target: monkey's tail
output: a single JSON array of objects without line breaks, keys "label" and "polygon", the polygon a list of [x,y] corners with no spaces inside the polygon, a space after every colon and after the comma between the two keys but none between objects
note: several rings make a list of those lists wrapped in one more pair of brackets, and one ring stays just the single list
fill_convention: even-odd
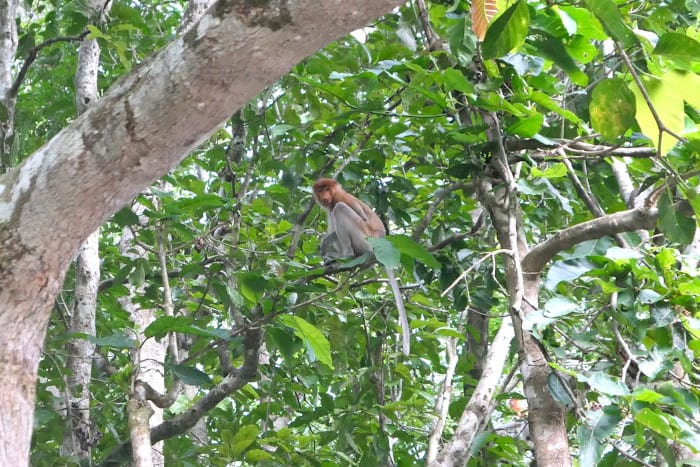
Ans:
[{"label": "monkey's tail", "polygon": [[399,319],[402,335],[402,353],[407,356],[410,354],[410,327],[402,296],[395,276],[392,269],[385,267],[386,272],[395,300],[399,315]]}]

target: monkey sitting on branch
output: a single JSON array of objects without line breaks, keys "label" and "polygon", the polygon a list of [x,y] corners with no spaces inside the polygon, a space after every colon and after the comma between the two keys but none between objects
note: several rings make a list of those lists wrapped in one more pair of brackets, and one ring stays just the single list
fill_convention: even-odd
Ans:
[{"label": "monkey sitting on branch", "polygon": [[[325,211],[327,215],[328,231],[321,244],[321,254],[325,262],[343,258],[356,258],[366,254],[372,253],[373,249],[366,238],[370,237],[378,238],[386,236],[386,230],[382,222],[375,212],[365,203],[343,190],[335,179],[321,178],[313,186],[313,195],[315,200]],[[393,271],[385,266],[386,274],[396,302],[402,334],[402,350],[404,355],[410,355],[410,328],[401,293]]]}]

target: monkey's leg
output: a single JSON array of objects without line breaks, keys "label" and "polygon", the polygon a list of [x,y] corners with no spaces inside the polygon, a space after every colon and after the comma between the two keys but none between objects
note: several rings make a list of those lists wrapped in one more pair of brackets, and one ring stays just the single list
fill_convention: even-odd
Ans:
[{"label": "monkey's leg", "polygon": [[372,252],[372,247],[366,239],[367,235],[367,228],[366,221],[359,216],[355,211],[346,204],[341,202],[336,204],[332,212],[334,222],[335,232],[337,236],[342,257],[357,257]]},{"label": "monkey's leg", "polygon": [[340,246],[336,232],[331,232],[323,238],[320,246],[321,256],[325,264],[335,261],[337,259],[342,257],[341,252]]}]

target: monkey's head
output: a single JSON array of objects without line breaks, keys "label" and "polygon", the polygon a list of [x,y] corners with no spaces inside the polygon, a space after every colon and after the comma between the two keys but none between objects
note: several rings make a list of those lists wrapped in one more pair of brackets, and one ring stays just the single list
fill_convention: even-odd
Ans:
[{"label": "monkey's head", "polygon": [[336,190],[340,189],[340,185],[335,180],[326,178],[318,179],[313,186],[313,195],[318,204],[325,208],[331,209],[335,204],[335,194]]}]

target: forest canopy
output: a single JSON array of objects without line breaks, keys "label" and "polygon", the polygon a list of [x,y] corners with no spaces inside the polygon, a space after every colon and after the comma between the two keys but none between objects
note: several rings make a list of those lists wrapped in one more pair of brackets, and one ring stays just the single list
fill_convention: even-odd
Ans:
[{"label": "forest canopy", "polygon": [[[9,179],[42,163],[67,166],[75,184],[56,186],[39,176],[37,182],[62,195],[77,188],[75,199],[62,199],[68,212],[84,210],[84,217],[58,220],[56,237],[44,240],[48,252],[86,241],[71,235],[71,223],[102,224],[78,253],[62,251],[67,268],[57,296],[44,298],[52,307],[38,364],[30,465],[119,465],[130,460],[175,465],[532,465],[675,465],[700,460],[700,328],[697,218],[700,211],[700,27],[697,2],[414,0],[396,7],[388,1],[366,13],[366,25],[311,54],[311,26],[325,17],[308,7],[304,21],[296,21],[296,2],[219,2],[196,24],[208,2],[91,3],[28,1],[16,13],[16,50],[4,43],[4,87],[0,193],[0,242],[21,237],[21,223],[7,213]],[[326,214],[314,204],[310,187],[320,177],[333,178],[377,213],[389,235],[372,241],[373,255],[325,264],[319,250],[327,225]],[[410,324],[410,354],[403,356],[400,323],[385,268],[396,274]],[[109,147],[121,131],[128,137],[109,151],[133,154],[98,171],[104,153],[93,149],[86,165],[74,163],[76,147]],[[138,123],[162,101],[140,101],[143,81],[164,96],[163,128]],[[54,160],[37,158],[52,138],[80,125],[83,130]],[[202,58],[190,76],[159,62],[177,56]],[[246,45],[230,59],[247,69],[209,59],[227,46],[220,37]],[[137,195],[132,197],[101,182],[101,170],[110,170]],[[148,156],[170,148],[188,153],[177,166]],[[261,83],[230,88],[228,71]],[[236,33],[207,36],[207,26],[224,17],[219,27]],[[0,282],[16,257],[0,253]],[[95,221],[92,206],[111,208],[107,222]],[[38,225],[42,225],[42,207],[26,198]],[[343,5],[334,21],[352,17],[352,8]],[[200,118],[209,112],[225,117],[223,124]],[[0,361],[6,362],[12,347],[0,347]],[[88,52],[99,60],[83,69]],[[0,310],[2,323],[14,315]],[[293,39],[303,26],[305,40]]]}]

